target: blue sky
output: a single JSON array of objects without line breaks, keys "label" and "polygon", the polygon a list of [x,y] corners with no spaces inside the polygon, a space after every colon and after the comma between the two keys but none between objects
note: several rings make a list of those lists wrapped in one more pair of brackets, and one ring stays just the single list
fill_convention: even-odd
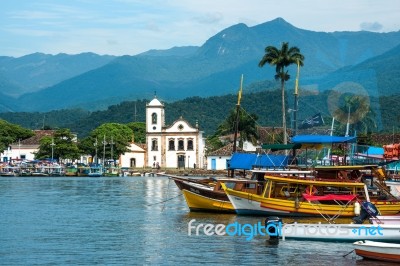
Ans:
[{"label": "blue sky", "polygon": [[167,49],[175,46],[202,45],[206,40],[222,30],[237,23],[243,23],[252,26],[281,17],[296,27],[316,31],[353,31],[366,30],[378,32],[400,31],[400,1],[394,0],[250,0],[83,0],[2,0],[0,11],[0,55],[17,57],[36,52],[52,54],[62,53],[75,54],[83,52],[93,52],[99,54],[122,55],[134,55],[152,49]]}]

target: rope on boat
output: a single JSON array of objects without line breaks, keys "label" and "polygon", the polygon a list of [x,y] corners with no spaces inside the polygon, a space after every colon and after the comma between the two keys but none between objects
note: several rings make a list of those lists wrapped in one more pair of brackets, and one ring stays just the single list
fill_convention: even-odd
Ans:
[{"label": "rope on boat", "polygon": [[167,190],[167,196],[166,194],[167,199],[156,203],[145,205],[147,206],[151,206],[159,204],[164,203],[164,204],[161,211],[164,211],[166,204],[165,204],[166,202],[176,198],[182,195],[182,193],[181,193],[174,197],[170,198],[168,198],[169,194],[169,188],[170,180],[171,180],[169,177],[168,181]]},{"label": "rope on boat", "polygon": [[[177,196],[170,198],[167,199],[156,203],[150,204],[145,205],[147,206],[151,206],[159,204],[164,203],[171,200],[176,198],[182,195],[183,194],[178,194]],[[163,208],[163,210],[165,206],[164,204]]]},{"label": "rope on boat", "polygon": [[354,249],[348,253],[344,255],[343,256],[343,257],[347,257],[349,255],[354,252]]}]

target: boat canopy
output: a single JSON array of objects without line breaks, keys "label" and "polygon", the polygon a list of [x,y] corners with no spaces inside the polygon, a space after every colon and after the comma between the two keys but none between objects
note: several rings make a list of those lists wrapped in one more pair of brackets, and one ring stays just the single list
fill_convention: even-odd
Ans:
[{"label": "boat canopy", "polygon": [[294,143],[307,144],[323,144],[342,143],[352,143],[356,142],[356,137],[343,137],[339,136],[319,135],[297,135],[292,138],[292,142]]},{"label": "boat canopy", "polygon": [[231,158],[228,169],[237,169],[250,170],[256,167],[257,168],[286,167],[288,163],[288,157],[284,155],[255,154],[241,153],[234,153]]}]

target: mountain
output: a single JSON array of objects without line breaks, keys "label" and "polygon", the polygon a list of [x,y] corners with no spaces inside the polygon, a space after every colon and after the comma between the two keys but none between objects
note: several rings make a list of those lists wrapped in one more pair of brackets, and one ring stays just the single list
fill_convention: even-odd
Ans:
[{"label": "mountain", "polygon": [[78,75],[102,66],[112,61],[115,57],[107,55],[102,56],[92,53],[83,53],[76,55],[69,55],[65,54],[51,55],[40,53],[35,53],[17,58],[9,57],[0,57],[0,84],[6,80],[12,83],[14,86],[2,87],[2,93],[15,97],[25,93],[37,91],[53,85]]},{"label": "mountain", "polygon": [[[355,72],[355,77],[345,71],[369,60],[391,60],[390,57],[379,59],[379,56],[400,44],[400,32],[381,33],[365,32],[315,32],[297,28],[280,18],[251,27],[242,23],[228,27],[209,39],[200,47],[176,47],[163,51],[152,50],[138,55],[118,57],[104,65],[81,73],[41,90],[23,94],[11,104],[15,111],[46,111],[73,107],[94,110],[103,109],[111,104],[115,104],[124,100],[149,99],[156,93],[163,101],[174,101],[188,97],[197,96],[205,97],[223,95],[237,92],[241,74],[244,74],[244,86],[267,79],[273,80],[275,67],[265,66],[259,69],[258,64],[264,53],[264,48],[269,45],[280,47],[282,42],[289,42],[289,46],[297,46],[305,56],[305,64],[301,71],[301,84],[318,88],[327,89],[338,84],[333,78],[340,81],[340,75],[346,75],[349,81],[357,77],[369,81],[368,75],[359,75]],[[288,69],[293,81],[296,71],[294,66]],[[373,81],[381,78],[375,76],[370,82],[381,85]],[[395,61],[391,67],[399,67]],[[374,90],[383,90],[377,86]],[[400,92],[398,87],[393,92]],[[16,85],[22,87],[22,82]]]}]

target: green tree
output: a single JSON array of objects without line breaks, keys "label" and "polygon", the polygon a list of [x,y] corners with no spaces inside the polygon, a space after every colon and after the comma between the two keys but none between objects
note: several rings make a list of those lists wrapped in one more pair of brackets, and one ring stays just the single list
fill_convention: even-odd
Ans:
[{"label": "green tree", "polygon": [[127,125],[133,132],[134,142],[139,143],[145,143],[146,141],[146,123],[144,122],[132,122],[127,124]]},{"label": "green tree", "polygon": [[7,121],[0,119],[0,151],[6,150],[8,146],[13,143],[33,136],[34,134],[33,130],[26,129],[20,126],[9,123]]},{"label": "green tree", "polygon": [[128,151],[128,146],[132,139],[133,133],[132,129],[126,125],[117,123],[106,123],[101,125],[95,129],[90,133],[90,136],[83,140],[80,148],[87,153],[95,156],[97,151],[98,158],[104,158],[104,160],[110,159],[110,158],[114,160],[118,159],[120,155]]},{"label": "green tree", "polygon": [[[249,141],[254,144],[258,138],[258,135],[256,125],[256,121],[258,120],[258,116],[254,114],[250,114],[246,113],[244,109],[240,107],[239,112],[239,116],[238,133],[240,133],[239,144],[240,147],[243,147],[243,141]],[[221,124],[219,126],[217,130],[217,135],[221,136],[224,135],[231,134],[235,132],[236,117],[236,109],[232,109],[229,114],[225,121]]]},{"label": "green tree", "polygon": [[71,133],[70,129],[59,129],[54,133],[53,137],[49,136],[44,137],[40,140],[40,144],[38,152],[34,155],[36,159],[44,159],[51,158],[55,159],[59,161],[62,159],[70,159],[72,160],[80,158],[81,153],[78,147],[76,137],[73,133]]},{"label": "green tree", "polygon": [[285,96],[285,82],[289,80],[290,76],[286,68],[293,64],[297,64],[303,67],[304,56],[300,52],[299,48],[295,47],[289,47],[288,42],[283,42],[280,50],[273,46],[267,46],[265,49],[265,53],[258,65],[262,67],[266,64],[268,64],[275,67],[276,72],[275,79],[280,81],[281,85],[282,103],[282,124],[284,135],[284,144],[287,144],[286,125],[286,119]]}]

